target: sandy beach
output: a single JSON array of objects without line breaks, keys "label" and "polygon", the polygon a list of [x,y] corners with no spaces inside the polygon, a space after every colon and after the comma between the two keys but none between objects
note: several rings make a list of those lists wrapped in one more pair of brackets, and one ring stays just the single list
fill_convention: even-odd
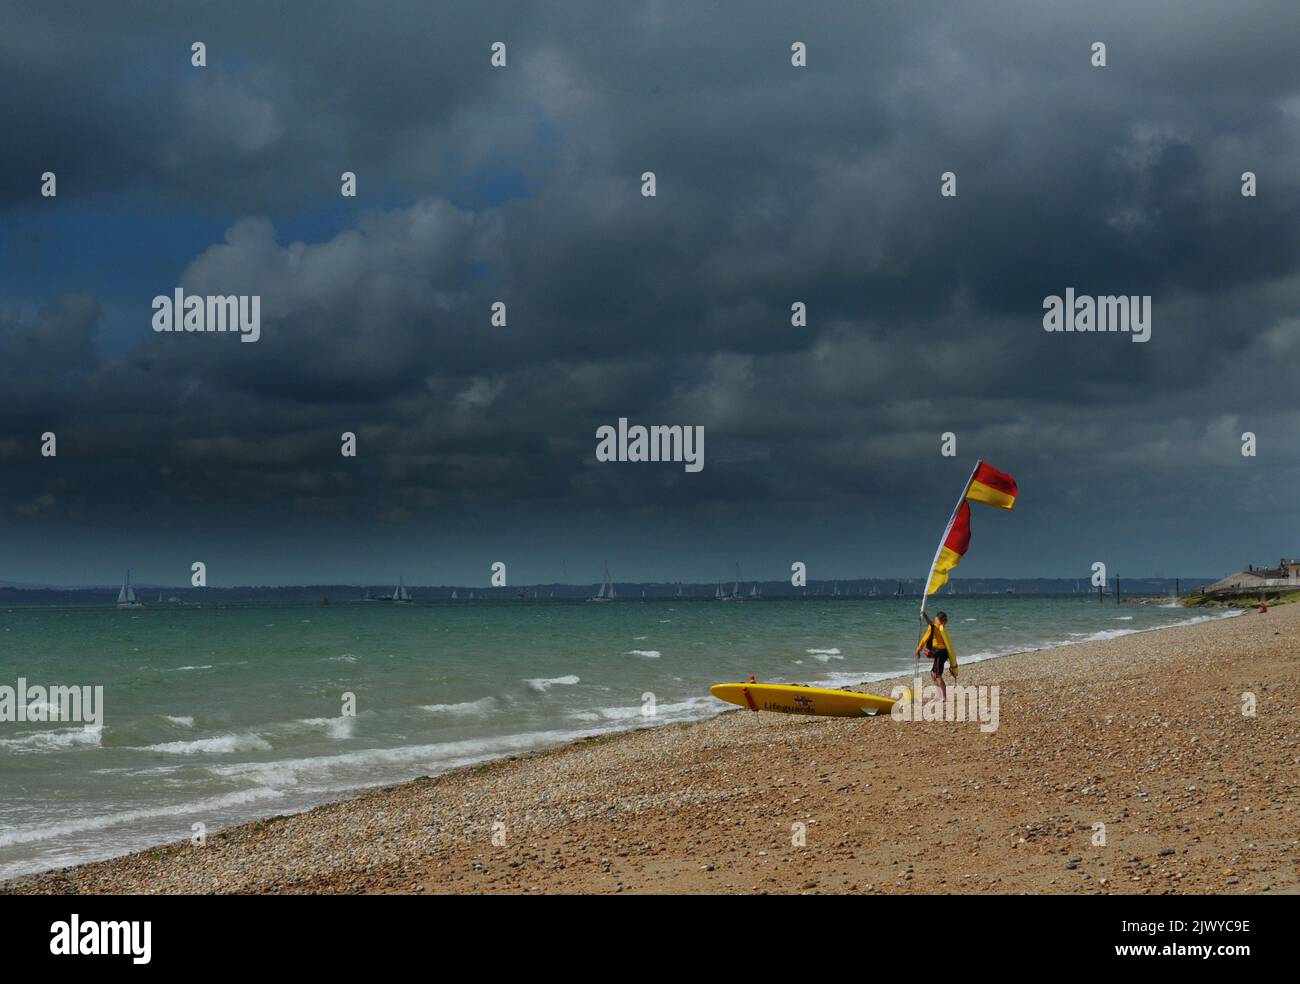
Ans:
[{"label": "sandy beach", "polygon": [[[1000,727],[984,734],[977,723],[900,723],[886,718],[809,718],[737,710],[708,721],[608,736],[390,787],[304,813],[252,823],[210,835],[203,848],[187,842],[9,882],[0,891],[22,893],[1291,893],[1300,891],[1297,779],[1300,774],[1300,730],[1295,702],[1300,606],[963,665],[960,683],[1000,687]],[[1242,714],[1247,691],[1255,696],[1256,716]],[[804,845],[791,841],[802,824]],[[866,688],[888,694],[888,682]],[[1104,823],[1105,846],[1094,843]]]}]

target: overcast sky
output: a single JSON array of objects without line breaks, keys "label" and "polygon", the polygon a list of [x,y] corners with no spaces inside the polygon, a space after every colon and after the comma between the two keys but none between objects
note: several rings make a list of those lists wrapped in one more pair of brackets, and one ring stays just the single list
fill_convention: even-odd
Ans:
[{"label": "overcast sky", "polygon": [[[0,59],[0,581],[111,582],[129,565],[140,581],[185,584],[192,561],[206,561],[212,585],[332,581],[486,584],[492,561],[507,561],[511,581],[597,581],[602,557],[619,580],[716,580],[739,560],[749,578],[783,578],[797,559],[816,577],[923,576],[954,500],[977,456],[1017,477],[1022,497],[1014,514],[977,507],[963,576],[1085,576],[1097,559],[1122,576],[1211,576],[1300,551],[1300,6],[1286,2],[639,2],[347,2],[63,4],[5,3]],[[193,293],[261,295],[262,339],[152,332],[152,298],[180,287]],[[705,427],[705,467],[595,461],[595,430],[619,419]],[[1152,295],[1152,338],[1044,332],[1043,298],[1065,292]],[[342,171],[357,173],[357,197],[339,195]],[[341,432],[357,433],[357,458],[340,455]],[[58,197],[40,196],[42,172],[56,172]],[[508,304],[508,326],[489,324],[492,302]],[[44,431],[57,433],[57,458],[39,455]],[[940,196],[942,172],[957,173],[957,197]],[[191,66],[192,42],[207,44],[207,68]],[[790,65],[794,41],[807,43],[807,68]],[[1257,174],[1258,196],[1241,195],[1241,172]],[[940,456],[944,431],[957,434],[957,457]],[[507,44],[507,68],[490,66],[495,41]],[[793,302],[807,304],[808,326],[790,325]],[[642,172],[656,173],[657,196],[642,197]],[[1106,68],[1092,67],[1093,41],[1106,43]],[[1257,455],[1241,455],[1244,431],[1257,435]]]}]

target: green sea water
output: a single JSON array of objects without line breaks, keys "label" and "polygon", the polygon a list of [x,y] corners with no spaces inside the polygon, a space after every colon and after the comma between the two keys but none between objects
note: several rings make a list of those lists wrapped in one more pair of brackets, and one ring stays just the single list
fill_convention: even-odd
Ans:
[{"label": "green sea water", "polygon": [[[733,603],[666,601],[595,604],[525,601],[267,607],[163,605],[134,610],[99,607],[17,608],[0,611],[0,687],[71,685],[103,686],[103,727],[66,722],[0,722],[0,878],[101,858],[190,836],[196,822],[211,832],[249,819],[303,809],[363,789],[603,732],[702,718],[729,708],[708,695],[709,684],[756,675],[761,682],[862,683],[912,669],[917,599],[856,598]],[[1000,596],[943,598],[954,644],[962,661],[1210,618],[1171,606],[1099,604],[1095,597]],[[343,713],[350,693],[355,714]]]}]

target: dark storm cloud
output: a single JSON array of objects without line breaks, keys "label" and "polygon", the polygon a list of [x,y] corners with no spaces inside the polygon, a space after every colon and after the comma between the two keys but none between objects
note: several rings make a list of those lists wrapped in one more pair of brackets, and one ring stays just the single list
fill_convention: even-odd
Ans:
[{"label": "dark storm cloud", "polygon": [[[780,525],[831,508],[934,511],[928,489],[953,485],[953,464],[937,459],[939,433],[956,431],[963,460],[980,453],[1016,473],[1055,520],[1103,530],[1118,498],[1131,510],[1180,510],[1191,491],[1295,521],[1294,506],[1277,493],[1300,477],[1292,396],[1300,347],[1300,79],[1293,48],[1300,15],[1291,4],[812,4],[758,4],[316,4],[134,5],[126,10],[19,4],[0,40],[0,123],[24,136],[0,166],[0,208],[32,210],[39,172],[59,171],[61,210],[113,200],[224,217],[225,237],[157,272],[156,289],[122,302],[138,311],[139,343],[120,359],[95,348],[101,306],[73,281],[41,310],[0,318],[7,400],[0,427],[12,513],[104,517],[153,509],[259,509],[289,524],[305,513],[403,525],[439,508],[593,508],[745,528],[758,515]],[[708,464],[703,474],[594,465],[594,429],[618,418],[706,426]],[[171,293],[177,268],[188,292],[262,295],[263,339],[155,335],[147,329],[151,293]],[[1153,341],[1043,333],[1041,299],[1065,291],[1153,295]],[[337,208],[340,171],[356,170],[362,194],[311,236],[290,232]],[[36,456],[33,431],[60,426],[59,488]],[[1239,453],[1241,431],[1258,431],[1267,453],[1246,463]],[[508,42],[509,69],[488,67],[488,45]],[[343,430],[359,435],[360,459],[337,456]],[[189,68],[192,40],[208,43],[209,69]],[[809,68],[789,66],[791,41],[808,42]],[[489,305],[508,303],[509,328],[489,327]],[[939,175],[957,172],[959,197],[940,199]],[[794,300],[809,304],[809,328],[789,327]],[[1243,170],[1259,174],[1259,198],[1239,195]],[[1106,41],[1109,67],[1091,68],[1088,46]],[[638,194],[644,170],[657,172],[658,198]]]}]

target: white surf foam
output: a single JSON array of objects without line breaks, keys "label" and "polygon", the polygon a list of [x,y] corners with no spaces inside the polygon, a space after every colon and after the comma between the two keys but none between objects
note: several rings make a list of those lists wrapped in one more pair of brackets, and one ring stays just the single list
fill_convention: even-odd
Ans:
[{"label": "white surf foam", "polygon": [[552,686],[569,686],[579,684],[580,678],[575,675],[567,675],[554,678],[539,678],[524,680],[525,684],[531,689],[539,693],[545,693],[550,690]]},{"label": "white surf foam", "polygon": [[100,747],[102,742],[102,728],[94,727],[75,727],[22,734],[14,738],[0,739],[0,747],[17,753],[38,752],[55,752],[76,747]]},{"label": "white surf foam", "polygon": [[420,709],[436,714],[454,716],[477,716],[490,713],[498,708],[499,702],[497,697],[491,695],[477,700],[448,704],[438,704],[420,705]]},{"label": "white surf foam", "polygon": [[[1167,629],[1192,625],[1244,615],[1244,610],[1230,609],[1220,613],[1205,615],[1199,615],[1163,624],[1141,628],[1121,628],[1101,630],[1089,633],[1070,633],[1071,638],[1066,640],[1048,641],[1030,645],[1009,646],[998,650],[982,651],[969,656],[965,660],[971,662],[1023,652],[1030,652],[1090,642],[1109,640],[1135,634],[1160,631]],[[1130,619],[1133,616],[1119,617],[1120,621]]]},{"label": "white surf foam", "polygon": [[293,723],[297,730],[322,730],[333,740],[342,740],[352,737],[356,717],[341,716],[331,718],[305,718]]},{"label": "white surf foam", "polygon": [[660,658],[662,654],[659,650],[631,650],[624,654],[628,655],[632,655],[650,658]]},{"label": "white surf foam", "polygon": [[683,701],[655,704],[653,714],[645,714],[642,704],[610,706],[588,710],[570,712],[569,717],[576,720],[599,722],[633,722],[642,721],[647,725],[660,724],[703,717],[702,711],[713,709],[718,702],[711,696],[689,698]]},{"label": "white surf foam", "polygon": [[147,746],[138,750],[167,754],[193,755],[198,754],[221,754],[246,751],[269,751],[273,747],[257,734],[228,734],[220,736],[189,741],[174,741]]},{"label": "white surf foam", "polygon": [[0,847],[46,840],[77,833],[104,829],[149,819],[190,814],[208,814],[244,804],[283,797],[282,791],[268,788],[252,788],[195,801],[166,806],[139,809],[104,815],[88,817],[51,824],[20,826],[0,833]]},{"label": "white surf foam", "polygon": [[281,789],[290,788],[306,783],[336,782],[346,776],[369,777],[383,767],[409,775],[420,770],[439,772],[456,766],[447,763],[463,760],[479,761],[550,744],[557,744],[593,733],[589,731],[556,731],[525,733],[441,743],[358,750],[346,753],[258,763],[237,763],[209,766],[209,771],[218,776]]},{"label": "white surf foam", "polygon": [[211,774],[231,780],[248,782],[255,786],[314,793],[329,790],[340,791],[435,774],[513,754],[556,746],[598,734],[638,729],[678,721],[712,717],[728,708],[708,695],[680,702],[659,705],[656,717],[643,717],[638,706],[617,708],[608,716],[602,714],[594,727],[539,731],[431,744],[359,750],[340,754],[256,763],[235,763],[206,766]]}]

